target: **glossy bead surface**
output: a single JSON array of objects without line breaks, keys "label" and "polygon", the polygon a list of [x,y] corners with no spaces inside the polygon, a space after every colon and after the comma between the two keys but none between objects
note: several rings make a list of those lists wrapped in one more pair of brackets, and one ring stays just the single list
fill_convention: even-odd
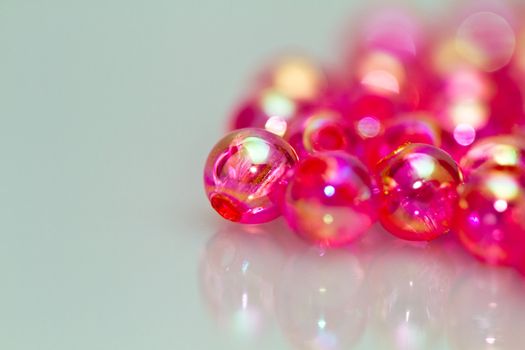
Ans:
[{"label": "glossy bead surface", "polygon": [[445,152],[434,146],[422,144],[409,144],[397,150],[378,164],[377,173],[377,179],[380,192],[380,207],[379,214],[382,225],[392,234],[403,239],[419,241],[428,241],[448,232],[451,227],[453,216],[458,200],[457,187],[462,181],[462,175],[458,166],[452,158]]},{"label": "glossy bead surface", "polygon": [[375,219],[375,213],[372,183],[366,167],[357,159],[343,152],[324,152],[311,155],[301,160],[296,167],[295,176],[290,182],[287,188],[283,215],[292,229],[301,237],[307,240],[312,241],[322,246],[337,246],[349,243],[357,239],[368,229]]},{"label": "glossy bead surface", "polygon": [[482,168],[491,168],[495,167],[502,168],[510,168],[517,167],[525,170],[525,141],[522,136],[514,135],[503,135],[484,139],[476,143],[461,160],[460,164],[463,171],[466,176],[472,172]]},{"label": "glossy bead surface", "polygon": [[342,118],[338,112],[330,109],[320,109],[312,111],[302,118],[297,118],[291,122],[287,132],[284,137],[295,150],[300,158],[304,157],[309,154],[322,151],[350,150],[351,141],[350,130],[350,125]]},{"label": "glossy bead surface", "polygon": [[249,128],[231,132],[216,144],[210,153],[206,162],[204,173],[205,190],[213,208],[222,216],[227,219],[236,222],[256,224],[269,221],[279,216],[283,192],[290,172],[297,160],[295,152],[288,143],[281,138],[265,130]]},{"label": "glossy bead surface", "polygon": [[242,103],[234,112],[231,119],[229,129],[234,130],[252,127],[262,128],[279,136],[284,136],[290,121],[297,114],[300,109],[300,104],[296,101],[288,97],[274,89],[266,89],[257,93]]},{"label": "glossy bead surface", "polygon": [[459,209],[456,216],[456,227],[461,241],[467,250],[479,258],[490,263],[497,264],[519,265],[525,262],[525,171],[521,168],[487,168],[483,167],[471,173],[465,184],[460,187],[460,196]]},{"label": "glossy bead surface", "polygon": [[363,148],[364,160],[370,169],[374,169],[377,163],[401,146],[410,143],[422,143],[432,145],[439,147],[441,144],[441,131],[437,124],[433,122],[429,115],[422,113],[409,113],[388,121],[385,125],[384,132],[369,141]]}]

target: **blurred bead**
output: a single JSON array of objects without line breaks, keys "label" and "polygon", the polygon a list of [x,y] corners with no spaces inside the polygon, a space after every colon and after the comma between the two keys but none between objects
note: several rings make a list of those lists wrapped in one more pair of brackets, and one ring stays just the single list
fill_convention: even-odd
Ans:
[{"label": "blurred bead", "polygon": [[351,142],[350,137],[350,126],[346,121],[342,119],[339,113],[330,109],[319,109],[309,113],[305,117],[292,120],[285,136],[284,137],[296,151],[300,159],[311,153],[322,151],[349,150]]},{"label": "blurred bead", "polygon": [[313,101],[319,98],[326,88],[327,82],[327,76],[323,69],[315,62],[307,56],[295,55],[288,55],[278,58],[272,62],[262,74],[260,83],[263,88],[271,87],[288,98],[299,101]]},{"label": "blurred bead", "polygon": [[[525,173],[523,168],[514,167],[501,169],[484,167],[471,173],[465,184],[460,187],[460,196],[459,208],[456,218],[456,227],[461,241],[468,251],[484,261],[495,264],[503,264],[518,265],[525,261]],[[511,161],[510,154],[504,151],[497,156],[505,162]],[[495,159],[488,159],[489,163]]]},{"label": "blurred bead", "polygon": [[283,136],[287,130],[288,124],[292,118],[297,114],[300,108],[299,103],[275,90],[268,89],[262,91],[254,97],[249,99],[239,106],[239,108],[235,111],[231,120],[230,130],[233,130],[252,127],[262,128],[279,136]]},{"label": "blurred bead", "polygon": [[295,176],[290,182],[287,189],[283,215],[292,229],[297,232],[299,236],[322,246],[338,246],[352,242],[362,235],[374,221],[375,213],[372,184],[366,168],[359,160],[343,152],[327,152],[325,153],[316,153],[301,160],[296,167]]},{"label": "blurred bead", "polygon": [[525,141],[521,136],[515,135],[502,135],[484,139],[476,143],[461,160],[460,164],[466,178],[472,172],[482,168],[512,168],[516,167],[521,169],[525,169]]},{"label": "blurred bead", "polygon": [[209,154],[204,171],[205,190],[214,209],[223,217],[234,222],[249,223],[255,224],[269,221],[279,216],[282,194],[287,183],[287,177],[297,160],[295,152],[288,143],[281,138],[271,133],[261,129],[242,129],[230,133],[217,143]]},{"label": "blurred bead", "polygon": [[457,187],[462,181],[462,175],[458,166],[450,156],[440,149],[430,145],[420,144],[409,144],[397,150],[378,164],[377,173],[381,199],[379,214],[382,225],[392,234],[403,239],[421,241],[431,240],[448,232],[451,226],[454,211],[458,200]]},{"label": "blurred bead", "polygon": [[[472,14],[463,20],[457,30],[456,41],[464,44],[455,46],[462,58],[469,63],[485,71],[490,72],[497,70],[508,64],[513,56],[516,44],[516,38],[514,30],[506,19],[496,13],[487,11],[483,11]],[[466,50],[467,46],[470,49]]]},{"label": "blurred bead", "polygon": [[384,132],[372,139],[370,143],[363,145],[364,162],[368,165],[370,169],[374,169],[378,162],[401,146],[410,143],[420,143],[433,145],[437,147],[441,146],[441,132],[437,124],[432,121],[427,114],[420,112],[414,112],[393,119],[385,123]]}]

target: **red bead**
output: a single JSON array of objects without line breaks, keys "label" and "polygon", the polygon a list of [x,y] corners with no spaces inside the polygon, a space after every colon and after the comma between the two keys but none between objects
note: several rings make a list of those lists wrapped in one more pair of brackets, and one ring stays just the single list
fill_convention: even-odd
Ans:
[{"label": "red bead", "polygon": [[296,151],[300,158],[304,157],[308,154],[321,151],[350,150],[351,141],[350,132],[350,125],[342,118],[338,112],[330,109],[317,109],[310,113],[304,118],[297,118],[292,121],[284,137],[292,146]]},{"label": "red bead", "polygon": [[362,144],[359,153],[364,155],[364,162],[368,165],[370,169],[374,169],[378,162],[390,154],[401,146],[410,143],[421,143],[433,145],[437,147],[441,146],[441,130],[437,125],[429,116],[424,113],[418,113],[414,112],[386,121],[384,131],[375,137]]},{"label": "red bead", "polygon": [[296,101],[275,90],[267,89],[260,92],[253,97],[243,102],[233,114],[230,125],[230,130],[234,130],[252,127],[262,128],[277,135],[282,136],[284,135],[292,118],[297,115],[302,106]]},{"label": "red bead", "polygon": [[478,171],[484,171],[479,168],[487,169],[488,168],[516,168],[525,169],[525,140],[520,135],[502,135],[484,139],[476,143],[461,160],[461,167],[467,178],[471,172]]},{"label": "red bead", "polygon": [[301,237],[323,246],[337,246],[349,243],[360,237],[374,222],[375,214],[372,183],[366,168],[359,160],[343,152],[323,152],[313,154],[301,160],[296,167],[295,176],[291,179],[287,189],[283,215],[292,229]]},{"label": "red bead", "polygon": [[456,226],[461,241],[468,250],[477,257],[490,263],[498,264],[519,265],[525,262],[525,175],[524,170],[515,167],[503,169],[491,168],[484,168],[474,172],[470,175],[467,181],[460,189],[461,198],[459,204],[459,208],[456,218]]},{"label": "red bead", "polygon": [[242,129],[228,134],[214,146],[207,159],[204,171],[205,190],[213,208],[222,216],[230,221],[255,224],[269,221],[279,216],[284,192],[289,174],[298,159],[295,152],[285,140],[263,129]]},{"label": "red bead", "polygon": [[446,233],[450,230],[454,213],[458,200],[457,187],[462,181],[462,175],[458,166],[450,156],[440,149],[430,145],[420,144],[409,144],[397,150],[378,164],[377,170],[378,184],[380,191],[380,206],[379,215],[382,225],[392,234],[403,239],[421,241],[428,241]]}]

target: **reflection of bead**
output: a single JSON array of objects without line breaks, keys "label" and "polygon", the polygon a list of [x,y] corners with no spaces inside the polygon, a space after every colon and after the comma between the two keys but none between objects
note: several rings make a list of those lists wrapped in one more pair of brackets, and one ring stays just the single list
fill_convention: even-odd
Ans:
[{"label": "reflection of bead", "polygon": [[301,237],[324,246],[334,246],[346,244],[356,239],[364,233],[374,221],[374,207],[373,192],[370,177],[364,165],[357,159],[343,152],[320,152],[302,159],[296,167],[295,177],[291,180],[287,189],[283,215],[289,224]]},{"label": "reflection of bead", "polygon": [[523,169],[515,167],[506,169],[490,168],[484,168],[471,174],[464,185],[460,189],[460,197],[459,208],[456,218],[456,226],[460,239],[466,248],[477,257],[490,263],[518,265],[525,261],[525,174]]},{"label": "reflection of bead", "polygon": [[282,328],[283,332],[295,349],[315,349],[332,350],[352,349],[363,334],[366,322],[366,300],[363,291],[365,277],[363,268],[357,256],[344,249],[332,249],[328,250],[311,248],[304,252],[293,255],[283,267],[281,277],[275,288],[275,308],[277,319]]},{"label": "reflection of bead", "polygon": [[286,185],[288,173],[297,161],[295,152],[288,143],[281,138],[271,133],[261,129],[243,129],[229,133],[215,145],[208,157],[204,172],[205,190],[214,209],[225,218],[232,221],[244,223],[257,223],[266,222],[276,218],[280,213],[279,207],[282,199],[282,194]]},{"label": "reflection of bead", "polygon": [[349,126],[347,122],[341,118],[340,114],[332,110],[326,109],[322,109],[311,112],[306,118],[298,118],[292,121],[284,138],[288,141],[298,154],[300,158],[314,152],[322,151],[349,150],[350,142]]},{"label": "reflection of bead", "polygon": [[431,240],[449,231],[455,208],[458,200],[457,187],[462,181],[462,175],[458,166],[448,154],[434,146],[422,144],[409,144],[397,150],[378,164],[377,173],[381,199],[379,214],[382,225],[391,233],[400,238],[410,240]]}]

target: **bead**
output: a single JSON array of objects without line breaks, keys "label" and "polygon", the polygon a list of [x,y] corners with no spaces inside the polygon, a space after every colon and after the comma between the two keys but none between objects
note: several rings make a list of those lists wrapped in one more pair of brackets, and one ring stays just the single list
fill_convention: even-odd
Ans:
[{"label": "bead", "polygon": [[[465,184],[460,187],[460,196],[459,209],[456,216],[456,227],[461,241],[467,250],[482,260],[494,264],[519,265],[525,261],[525,173],[523,168],[514,167],[504,168],[493,168],[483,167],[471,173]],[[500,153],[503,157],[499,160],[505,160],[504,153]]]},{"label": "bead", "polygon": [[299,103],[277,91],[272,89],[266,89],[245,101],[238,108],[233,114],[230,125],[230,129],[233,130],[252,127],[263,128],[270,132],[280,136],[284,135],[291,119],[299,112],[300,108]]},{"label": "bead", "polygon": [[255,224],[269,221],[281,215],[279,207],[282,201],[282,194],[287,183],[287,177],[297,160],[297,156],[289,144],[281,138],[271,133],[261,129],[249,128],[231,132],[216,144],[210,153],[206,162],[204,173],[205,190],[213,208],[222,216],[227,219],[235,222]]},{"label": "bead", "polygon": [[350,125],[342,118],[338,112],[330,109],[317,109],[303,118],[297,118],[292,121],[284,137],[296,151],[300,158],[314,152],[325,151],[345,150],[349,152],[351,143],[350,136]]},{"label": "bead", "polygon": [[462,175],[458,166],[452,158],[445,152],[434,146],[422,144],[410,144],[400,148],[379,163],[377,169],[378,183],[381,203],[379,213],[380,220],[385,229],[399,238],[418,241],[428,241],[448,232],[451,226],[454,212],[458,200],[457,187],[462,181]]},{"label": "bead", "polygon": [[520,136],[514,135],[502,135],[484,139],[476,143],[461,160],[460,164],[466,178],[472,172],[482,168],[491,168],[495,167],[502,168],[509,168],[517,167],[525,170],[525,142]]},{"label": "bead", "polygon": [[287,189],[283,214],[289,225],[300,237],[323,246],[339,246],[352,242],[362,235],[371,225],[374,221],[375,213],[372,184],[366,168],[358,159],[343,152],[318,152],[301,160],[296,167],[295,176],[290,182]]},{"label": "bead", "polygon": [[271,88],[287,97],[296,101],[314,101],[318,99],[325,90],[327,86],[327,76],[323,69],[313,60],[307,56],[295,55],[285,55],[276,59],[262,72],[260,84],[263,88]]},{"label": "bead", "polygon": [[401,146],[410,143],[421,143],[433,145],[437,147],[441,146],[441,130],[433,120],[427,114],[420,112],[413,112],[390,120],[385,123],[384,132],[366,142],[361,145],[361,150],[356,154],[363,154],[365,163],[370,169],[374,169],[378,162],[390,154]]}]

